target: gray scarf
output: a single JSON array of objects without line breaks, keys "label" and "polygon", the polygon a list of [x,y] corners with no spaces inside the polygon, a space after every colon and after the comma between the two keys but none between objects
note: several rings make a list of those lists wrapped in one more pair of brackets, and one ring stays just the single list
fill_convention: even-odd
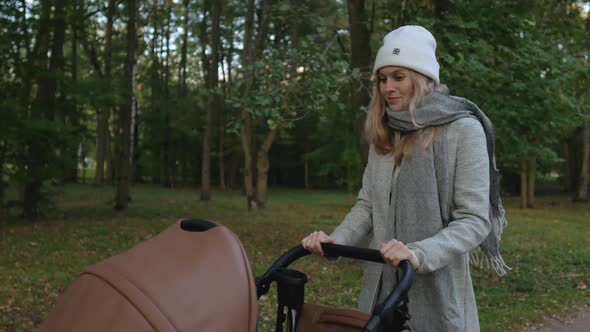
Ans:
[{"label": "gray scarf", "polygon": [[[404,133],[419,130],[427,127],[444,125],[464,117],[474,117],[482,124],[485,133],[490,163],[489,167],[490,187],[490,213],[491,231],[487,237],[471,255],[471,262],[476,265],[492,269],[502,276],[510,269],[504,262],[500,252],[500,242],[502,231],[507,224],[500,196],[500,175],[495,163],[495,131],[492,123],[482,111],[472,101],[462,98],[434,92],[423,98],[415,113],[415,123],[411,118],[409,112],[393,112],[387,108],[388,125],[397,132]],[[413,157],[409,160],[404,160],[400,167],[400,174],[397,186],[397,191],[406,186],[418,186],[433,195],[418,200],[414,197],[408,197],[404,195],[397,195],[397,217],[404,218],[420,216],[440,219],[445,227],[449,221],[449,213],[442,208],[448,206],[448,190],[452,184],[448,183],[447,162],[446,158],[447,150],[444,132],[446,126],[440,127],[443,132],[436,137],[424,156],[418,151],[423,149],[419,139],[414,146]],[[433,162],[424,163],[425,158]]]}]

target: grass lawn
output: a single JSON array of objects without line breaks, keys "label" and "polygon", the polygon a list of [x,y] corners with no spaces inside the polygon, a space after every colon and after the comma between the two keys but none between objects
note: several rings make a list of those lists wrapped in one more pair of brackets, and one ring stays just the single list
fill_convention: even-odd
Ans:
[{"label": "grass lawn", "polygon": [[[330,232],[350,209],[350,197],[345,193],[327,191],[271,190],[268,210],[256,213],[247,213],[244,198],[237,192],[213,192],[213,201],[201,202],[197,191],[192,189],[166,189],[150,186],[139,186],[132,189],[133,200],[128,211],[121,213],[112,212],[113,188],[96,188],[89,185],[66,186],[58,196],[57,210],[44,220],[34,223],[17,220],[0,221],[0,331],[29,331],[41,323],[59,294],[84,268],[153,236],[180,218],[199,217],[226,225],[239,236],[247,252],[255,274],[259,275],[282,253],[299,242],[304,235],[317,228]],[[482,331],[499,331],[516,330],[549,314],[564,314],[575,304],[590,303],[590,290],[584,286],[590,284],[590,211],[587,204],[574,204],[565,196],[538,197],[538,208],[533,210],[519,210],[515,199],[505,199],[509,224],[503,236],[503,253],[506,263],[514,269],[505,278],[499,278],[488,271],[473,270]],[[328,263],[314,256],[298,261],[295,266],[308,274],[309,281],[305,301],[355,309],[362,265],[345,259],[338,264]],[[275,319],[274,286],[269,296],[260,300],[260,331],[270,331]]]}]

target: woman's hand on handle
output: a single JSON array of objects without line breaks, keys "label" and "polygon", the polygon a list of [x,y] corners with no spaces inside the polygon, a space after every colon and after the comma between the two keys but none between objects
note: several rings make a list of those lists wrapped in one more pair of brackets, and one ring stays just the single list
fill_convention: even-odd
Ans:
[{"label": "woman's hand on handle", "polygon": [[394,268],[396,268],[402,260],[409,260],[414,270],[416,269],[417,261],[416,257],[410,249],[403,243],[399,241],[395,240],[391,240],[381,246],[380,252],[382,256],[386,263]]},{"label": "woman's hand on handle", "polygon": [[322,256],[324,255],[321,246],[322,243],[335,243],[335,239],[326,234],[322,231],[316,231],[305,237],[301,242],[302,246],[313,254],[315,255]]}]

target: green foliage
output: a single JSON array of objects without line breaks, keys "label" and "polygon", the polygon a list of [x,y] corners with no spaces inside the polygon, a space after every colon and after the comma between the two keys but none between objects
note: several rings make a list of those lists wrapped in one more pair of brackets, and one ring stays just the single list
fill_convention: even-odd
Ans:
[{"label": "green foliage", "polygon": [[588,46],[581,46],[576,42],[583,39],[583,25],[579,10],[568,2],[536,1],[508,1],[485,3],[477,1],[465,0],[456,2],[443,19],[436,22],[435,34],[439,41],[439,59],[441,63],[441,80],[449,85],[452,94],[461,95],[473,100],[487,113],[496,126],[498,142],[497,146],[499,163],[504,167],[517,164],[520,159],[535,154],[548,163],[559,161],[555,152],[559,143],[581,123],[582,114],[588,110],[579,100],[579,70],[588,64],[581,55]]},{"label": "green foliage", "polygon": [[[281,149],[288,149],[296,152],[289,154],[295,158],[290,162],[304,165],[301,156],[311,162],[310,185],[318,187],[343,186],[346,182],[352,189],[357,183],[360,176],[360,160],[356,151],[354,134],[347,130],[352,125],[349,102],[348,55],[338,48],[339,29],[347,22],[343,7],[334,2],[326,1],[321,5],[313,1],[302,1],[295,5],[285,2],[275,7],[272,18],[271,33],[262,57],[249,66],[239,68],[241,79],[235,80],[226,100],[233,110],[245,110],[258,123],[256,136],[260,139],[268,129],[281,128],[280,141]],[[238,133],[242,119],[236,116],[228,125],[228,132]],[[271,154],[271,163],[286,163],[279,158],[287,157],[283,151]],[[243,86],[252,84],[252,88],[247,95],[240,95]],[[246,74],[251,71],[255,72],[252,79]],[[277,173],[285,172],[276,167]]]},{"label": "green foliage", "polygon": [[[206,89],[206,56],[211,53],[211,14],[208,1],[191,1],[188,8],[188,25],[185,32],[183,2],[153,0],[141,3],[139,23],[138,94],[139,116],[138,179],[161,182],[167,167],[172,172],[190,174],[183,179],[193,182],[200,169],[201,145],[208,94],[218,94],[224,100],[214,115],[213,124],[225,127],[225,155],[217,155],[220,129],[213,129],[213,163],[223,157],[227,163],[241,163],[240,145],[236,142],[242,122],[241,111],[246,110],[253,118],[253,147],[259,146],[269,129],[280,129],[277,144],[290,153],[271,152],[271,178],[289,178],[283,174],[302,171],[304,158],[308,161],[310,186],[320,187],[348,185],[349,189],[358,186],[362,170],[354,142],[350,80],[363,73],[349,69],[350,43],[346,1],[274,0],[269,19],[268,36],[258,58],[250,68],[241,68],[247,3],[234,0],[225,2],[221,23],[223,63],[219,67],[220,88],[212,92]],[[442,1],[421,0],[411,1],[371,0],[365,2],[373,54],[377,50],[385,34],[402,24],[421,24],[432,30],[437,40],[442,82],[449,85],[451,93],[472,99],[490,116],[497,128],[498,160],[503,171],[516,169],[521,158],[537,155],[542,172],[551,172],[560,168],[559,143],[581,125],[583,115],[589,112],[588,31],[576,1],[534,0],[485,2],[474,0]],[[91,145],[87,150],[94,151],[96,112],[111,110],[110,131],[115,134],[118,108],[124,96],[122,76],[126,51],[126,6],[116,6],[111,50],[107,50],[106,37],[107,1],[68,2],[64,69],[49,74],[48,64],[34,61],[33,48],[41,22],[41,1],[6,0],[0,10],[0,152],[0,176],[8,185],[27,178],[30,169],[24,161],[27,143],[45,141],[49,151],[48,167],[32,171],[47,180],[59,179],[64,159],[78,158],[74,151],[81,145]],[[55,117],[31,117],[32,103],[37,91],[39,79],[59,79]],[[77,80],[72,76],[74,27],[77,27]],[[183,39],[187,34],[186,85],[181,79]],[[106,62],[111,53],[111,81],[105,80]],[[51,20],[47,43],[52,44],[54,24]],[[241,94],[244,84],[253,84],[246,95]],[[260,31],[259,15],[255,15],[255,31]],[[303,181],[276,182],[302,186]],[[435,11],[442,5],[449,7],[441,14]],[[239,176],[239,167],[229,167]],[[253,68],[254,76],[245,75]]]},{"label": "green foliage", "polygon": [[[254,91],[247,96],[241,96],[230,99],[231,104],[235,107],[246,110],[254,118],[264,118],[269,123],[289,127],[293,125],[295,121],[311,112],[319,112],[334,96],[337,82],[334,78],[334,73],[343,72],[343,63],[332,63],[317,56],[318,48],[311,47],[303,51],[290,48],[272,50],[264,60],[257,61],[253,64],[255,75],[254,80],[258,83]],[[246,82],[236,83],[237,88]],[[244,68],[245,71],[251,68]]]},{"label": "green foliage", "polygon": [[[345,102],[341,98],[346,98],[349,87],[348,81],[343,81],[344,86],[341,93],[329,103],[322,113],[316,118],[315,123],[316,128],[311,138],[316,147],[304,156],[317,166],[317,175],[318,179],[328,179],[340,187],[346,187],[350,191],[355,191],[360,188],[360,183],[363,166],[359,157],[357,149],[356,138],[352,131],[352,113],[349,107],[345,106]],[[323,186],[330,187],[329,184],[318,182],[318,185]],[[348,134],[343,136],[343,132]]]}]

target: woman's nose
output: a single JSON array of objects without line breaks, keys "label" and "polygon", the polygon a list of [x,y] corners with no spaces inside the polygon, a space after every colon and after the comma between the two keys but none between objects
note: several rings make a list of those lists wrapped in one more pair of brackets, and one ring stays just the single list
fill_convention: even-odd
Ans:
[{"label": "woman's nose", "polygon": [[390,92],[394,92],[398,89],[397,88],[395,84],[392,80],[388,80],[386,83],[386,91]]}]

